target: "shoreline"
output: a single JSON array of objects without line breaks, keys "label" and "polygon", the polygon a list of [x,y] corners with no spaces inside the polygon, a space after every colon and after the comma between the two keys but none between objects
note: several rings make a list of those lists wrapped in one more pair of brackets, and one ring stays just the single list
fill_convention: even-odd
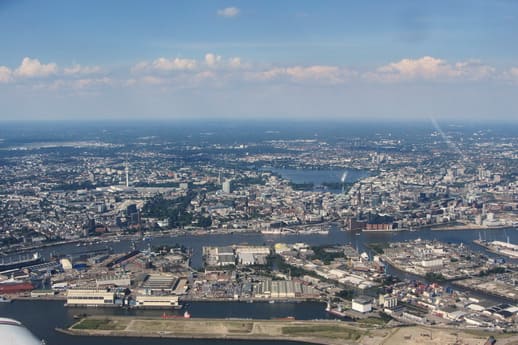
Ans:
[{"label": "shoreline", "polygon": [[[292,341],[310,344],[329,345],[366,344],[375,345],[386,344],[411,345],[420,337],[427,337],[434,332],[434,338],[438,340],[443,339],[440,343],[453,343],[460,336],[464,339],[470,339],[469,344],[481,344],[491,335],[496,336],[501,344],[510,344],[518,338],[517,333],[513,332],[506,334],[505,330],[497,331],[486,329],[478,329],[451,327],[442,326],[438,327],[419,325],[395,326],[360,326],[354,323],[332,320],[297,320],[275,319],[268,320],[237,318],[225,318],[165,319],[155,318],[115,317],[86,317],[67,328],[54,328],[57,332],[71,336],[113,337],[191,339],[224,340]],[[79,325],[79,329],[73,329]]]},{"label": "shoreline", "polygon": [[[58,332],[73,336],[133,337],[140,338],[210,339],[252,340],[271,341],[293,341],[311,344],[328,345],[336,345],[357,343],[367,333],[378,330],[374,328],[363,328],[340,321],[332,320],[297,320],[275,319],[268,320],[256,319],[228,318],[222,319],[218,318],[172,319],[121,317],[111,317],[87,317],[75,323],[67,329],[55,328]],[[97,325],[102,324],[101,329],[94,329],[88,328],[88,324]],[[77,329],[73,328],[86,322],[86,329]]]},{"label": "shoreline", "polygon": [[[233,234],[262,234],[260,229],[221,229],[215,230],[197,229],[193,230],[175,229],[170,230],[160,231],[155,233],[151,232],[140,235],[118,235],[100,236],[77,239],[65,240],[49,243],[45,243],[24,247],[10,248],[6,248],[0,251],[6,255],[34,251],[41,249],[73,244],[83,243],[87,244],[95,244],[96,240],[102,243],[120,242],[122,240],[141,240],[147,236],[159,238],[164,237],[171,237],[173,238],[187,236],[217,236]],[[516,227],[505,225],[493,227],[460,224],[447,226],[439,225],[429,225],[410,229],[408,228],[393,230],[383,230],[361,231],[367,233],[377,233],[418,232],[422,230],[439,231],[473,231],[496,230],[508,229],[509,230],[516,230]],[[318,233],[306,233],[297,231],[284,234],[266,234],[266,236],[279,237],[287,236],[291,235],[306,236],[316,235]],[[301,228],[316,226],[326,226],[337,223],[336,219],[315,224],[304,224]],[[345,229],[338,225],[339,231],[352,231]]]}]

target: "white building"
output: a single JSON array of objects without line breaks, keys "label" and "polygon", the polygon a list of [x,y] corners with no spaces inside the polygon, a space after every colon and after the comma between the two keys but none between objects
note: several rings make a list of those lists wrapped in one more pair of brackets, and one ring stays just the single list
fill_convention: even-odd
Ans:
[{"label": "white building", "polygon": [[422,260],[421,262],[421,266],[425,268],[431,268],[442,267],[443,265],[443,260],[440,258],[436,259],[426,260]]},{"label": "white building", "polygon": [[372,309],[372,298],[364,296],[358,296],[360,297],[353,298],[352,301],[352,310],[357,311],[363,313],[370,312]]},{"label": "white building", "polygon": [[93,289],[72,289],[67,291],[67,305],[87,305],[96,306],[104,305],[106,306],[115,304],[115,296],[113,292],[109,292],[105,290]]},{"label": "white building", "polygon": [[391,309],[397,306],[398,302],[397,298],[396,296],[392,296],[387,294],[388,295],[380,295],[379,298],[379,304],[385,308]]},{"label": "white building", "polygon": [[161,308],[169,308],[173,307],[174,308],[179,306],[178,300],[178,296],[160,296],[140,295],[136,295],[136,307]]}]

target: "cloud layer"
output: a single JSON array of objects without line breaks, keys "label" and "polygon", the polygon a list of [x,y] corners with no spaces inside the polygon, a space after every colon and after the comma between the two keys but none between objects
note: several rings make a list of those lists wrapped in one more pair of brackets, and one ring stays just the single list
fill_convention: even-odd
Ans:
[{"label": "cloud layer", "polygon": [[378,68],[373,72],[366,72],[365,77],[370,80],[388,82],[396,82],[418,80],[453,80],[457,79],[472,80],[478,80],[488,78],[494,75],[495,69],[476,60],[463,61],[451,64],[442,59],[427,56],[417,59],[405,59],[382,66]]},{"label": "cloud layer", "polygon": [[42,62],[36,58],[24,57],[18,67],[0,66],[0,84],[18,83],[40,87],[46,84],[55,88],[61,86],[77,88],[93,87],[151,85],[173,85],[191,87],[213,85],[217,86],[248,83],[274,84],[279,83],[290,83],[319,86],[325,85],[379,83],[441,83],[464,82],[473,83],[491,81],[506,83],[518,81],[518,67],[512,67],[505,70],[501,70],[477,60],[467,60],[452,62],[439,58],[428,56],[413,59],[406,58],[368,69],[361,69],[339,65],[278,65],[244,61],[239,57],[226,57],[210,52],[199,58],[171,57],[159,57],[150,61],[141,61],[128,68],[118,68],[116,72],[106,68],[77,64],[61,67],[53,62]]}]

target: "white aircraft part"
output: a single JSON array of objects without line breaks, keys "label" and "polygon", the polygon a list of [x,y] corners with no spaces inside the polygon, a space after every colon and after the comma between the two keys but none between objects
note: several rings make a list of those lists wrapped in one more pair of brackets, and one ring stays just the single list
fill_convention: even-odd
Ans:
[{"label": "white aircraft part", "polygon": [[41,345],[45,343],[39,340],[20,322],[12,319],[6,318],[0,318],[0,339],[2,344],[17,345]]}]

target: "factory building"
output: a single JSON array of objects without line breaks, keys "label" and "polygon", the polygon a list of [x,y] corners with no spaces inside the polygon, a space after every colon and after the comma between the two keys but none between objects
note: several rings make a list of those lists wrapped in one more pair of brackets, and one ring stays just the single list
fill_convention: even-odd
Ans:
[{"label": "factory building", "polygon": [[270,248],[266,246],[238,246],[235,251],[238,259],[238,263],[242,265],[255,265],[257,264],[262,265],[266,264],[268,255],[270,254]]},{"label": "factory building", "polygon": [[96,279],[96,284],[97,288],[107,286],[125,287],[129,287],[131,284],[131,280],[129,275],[109,275]]},{"label": "factory building", "polygon": [[178,279],[176,276],[169,274],[150,274],[139,289],[139,294],[150,296],[151,295],[170,295],[173,291],[178,283]]},{"label": "factory building", "polygon": [[115,304],[115,297],[114,293],[106,290],[98,289],[71,289],[67,291],[67,305],[82,305],[105,306],[109,306]]},{"label": "factory building", "polygon": [[256,298],[275,299],[304,298],[308,298],[317,297],[319,294],[317,290],[313,288],[292,280],[274,281],[270,279],[267,279],[255,285],[254,290],[254,295]]},{"label": "factory building", "polygon": [[352,310],[364,313],[370,312],[372,309],[372,298],[364,296],[358,296],[360,297],[353,298],[352,301]]},{"label": "factory building", "polygon": [[436,258],[438,259],[422,260],[420,263],[423,268],[439,268],[443,266],[443,262],[442,258]]},{"label": "factory building", "polygon": [[392,296],[387,294],[385,295],[380,295],[379,298],[379,305],[384,307],[385,308],[391,309],[396,307],[398,303],[398,300],[396,296]]},{"label": "factory building", "polygon": [[136,295],[136,306],[143,308],[178,308],[179,306],[178,300],[178,296],[160,296],[140,295]]}]

